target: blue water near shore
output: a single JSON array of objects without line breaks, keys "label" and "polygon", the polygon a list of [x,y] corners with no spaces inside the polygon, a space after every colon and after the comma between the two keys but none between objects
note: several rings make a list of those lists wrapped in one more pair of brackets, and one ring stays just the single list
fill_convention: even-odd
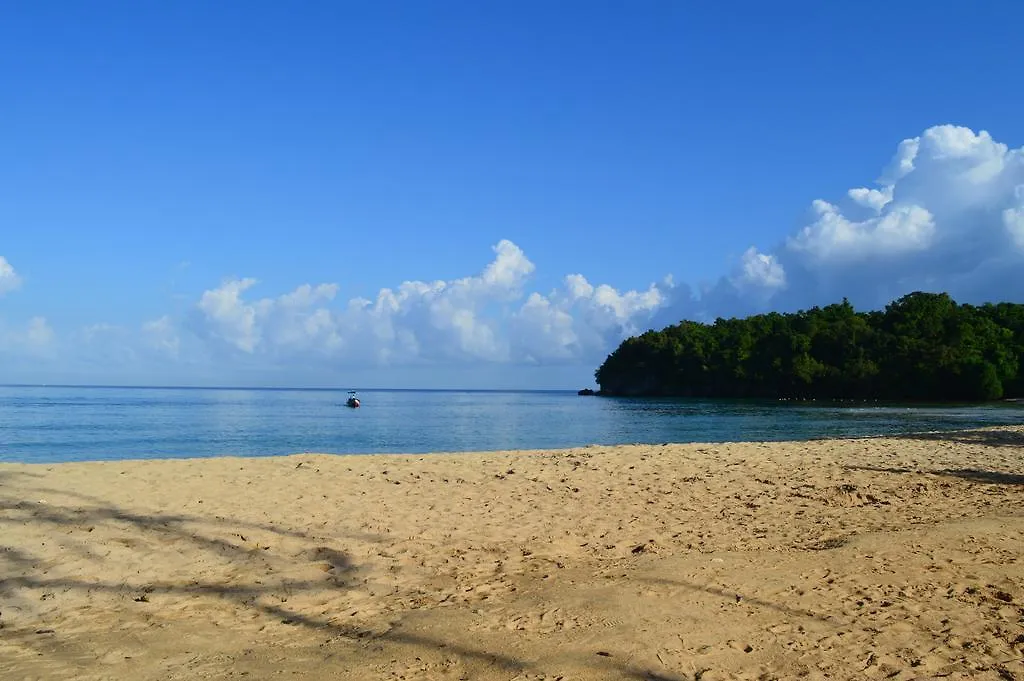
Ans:
[{"label": "blue water near shore", "polygon": [[0,387],[0,462],[50,462],[149,458],[280,455],[301,452],[352,453],[405,453],[554,448],[599,444],[784,440],[874,435],[1024,423],[1024,404],[926,406],[677,399],[626,399],[577,396],[574,392],[362,391],[363,408],[345,409],[346,391],[248,389],[100,388],[61,387]]}]

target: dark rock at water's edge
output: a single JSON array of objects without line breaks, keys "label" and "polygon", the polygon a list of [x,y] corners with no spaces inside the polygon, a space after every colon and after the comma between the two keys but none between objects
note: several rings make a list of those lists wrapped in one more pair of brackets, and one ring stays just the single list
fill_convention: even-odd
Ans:
[{"label": "dark rock at water's edge", "polygon": [[589,388],[585,388],[578,391],[578,395],[585,396],[591,396],[597,394],[594,390]]}]

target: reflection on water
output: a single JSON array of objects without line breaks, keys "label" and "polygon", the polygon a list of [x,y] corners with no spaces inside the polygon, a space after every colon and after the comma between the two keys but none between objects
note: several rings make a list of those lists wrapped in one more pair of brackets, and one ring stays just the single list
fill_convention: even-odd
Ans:
[{"label": "reflection on water", "polygon": [[745,400],[624,399],[581,397],[569,392],[518,393],[505,392],[362,391],[363,407],[355,411],[344,407],[346,391],[213,390],[208,389],[33,388],[0,388],[0,461],[46,461],[234,455],[257,456],[312,451],[340,453],[408,453],[508,449],[555,448],[596,444],[803,439],[953,429],[1024,422],[1024,404],[919,406],[860,403],[803,403]]}]

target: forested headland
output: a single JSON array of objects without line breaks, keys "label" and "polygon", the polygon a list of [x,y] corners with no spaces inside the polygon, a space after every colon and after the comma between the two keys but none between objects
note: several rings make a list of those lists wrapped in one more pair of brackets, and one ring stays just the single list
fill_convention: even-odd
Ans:
[{"label": "forested headland", "polygon": [[600,394],[619,396],[676,396],[730,398],[861,399],[929,401],[982,401],[1024,397],[1024,305],[1011,303],[975,305],[959,304],[947,294],[915,292],[893,301],[882,311],[857,312],[848,301],[791,313],[769,313],[742,318],[718,319],[712,324],[685,321],[658,331],[652,330],[624,341],[595,372]]}]

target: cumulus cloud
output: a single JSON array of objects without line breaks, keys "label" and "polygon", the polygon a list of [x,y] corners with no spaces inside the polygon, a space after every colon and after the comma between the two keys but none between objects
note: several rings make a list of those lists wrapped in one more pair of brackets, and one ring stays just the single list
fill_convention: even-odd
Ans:
[{"label": "cumulus cloud", "polygon": [[928,210],[918,205],[903,205],[883,212],[885,206],[877,196],[867,204],[877,206],[878,216],[859,221],[852,220],[843,215],[839,207],[822,200],[816,200],[813,204],[816,220],[787,241],[787,249],[793,254],[803,254],[816,265],[833,264],[860,261],[867,257],[880,258],[896,256],[909,252],[922,251],[929,248],[935,235],[934,218]]},{"label": "cumulus cloud", "polygon": [[[653,285],[646,291],[620,291],[608,285],[592,285],[582,274],[569,275],[558,289],[547,294],[525,293],[525,288],[536,267],[516,244],[504,239],[494,246],[494,258],[478,275],[447,281],[407,281],[394,288],[383,288],[373,299],[357,298],[335,305],[338,288],[336,284],[304,285],[289,294],[253,300],[245,296],[258,283],[253,279],[233,279],[202,294],[187,326],[210,344],[214,351],[285,363],[326,357],[338,362],[368,362],[378,365],[397,365],[430,362],[558,362],[592,358],[639,329],[666,300],[661,289]],[[147,324],[146,332],[175,352],[172,323],[167,318]]]},{"label": "cumulus cloud", "polygon": [[646,290],[621,292],[608,285],[593,286],[582,274],[573,274],[565,277],[562,287],[545,296],[538,293],[531,294],[512,318],[510,337],[514,348],[512,360],[541,363],[595,358],[623,339],[646,329],[654,313],[667,302],[664,287],[653,284]]},{"label": "cumulus cloud", "polygon": [[878,188],[856,193],[874,214],[858,219],[855,205],[844,213],[838,207],[819,207],[819,218],[788,240],[779,253],[780,261],[801,272],[804,281],[832,293],[841,288],[875,306],[916,288],[948,291],[956,297],[1001,299],[1024,292],[1020,277],[1011,283],[1003,278],[1004,270],[1024,264],[1019,228],[1024,184],[1024,148],[1012,149],[994,140],[988,132],[949,125],[931,127],[919,136],[902,141],[878,182]]},{"label": "cumulus cloud", "polygon": [[4,256],[0,256],[0,295],[10,292],[20,287],[22,280],[13,267]]},{"label": "cumulus cloud", "polygon": [[743,254],[732,275],[725,276],[695,299],[687,295],[673,297],[672,304],[659,317],[659,322],[673,322],[685,317],[704,320],[773,309],[791,309],[826,304],[847,296],[857,305],[876,308],[912,290],[946,291],[967,302],[1024,299],[1024,148],[1013,149],[993,139],[989,132],[942,124],[925,130],[921,135],[901,141],[873,186],[854,187],[836,202],[817,198],[810,204],[810,221],[764,254],[753,246]]},{"label": "cumulus cloud", "polygon": [[786,287],[786,275],[785,270],[776,256],[761,253],[754,247],[750,247],[743,255],[736,272],[730,279],[730,283],[740,292],[753,292],[770,295]]},{"label": "cumulus cloud", "polygon": [[[316,286],[304,285],[287,294],[274,298],[266,298],[251,302],[244,301],[243,294],[258,283],[254,278],[227,281],[219,287],[203,293],[196,307],[192,327],[204,338],[223,347],[249,354],[286,348],[297,350],[334,345],[337,341],[332,332],[332,319],[329,311],[319,306],[333,299],[338,287],[332,283]],[[143,329],[151,339],[162,338],[166,349],[172,349],[178,342],[170,339],[169,319],[165,318],[147,324]]]}]

